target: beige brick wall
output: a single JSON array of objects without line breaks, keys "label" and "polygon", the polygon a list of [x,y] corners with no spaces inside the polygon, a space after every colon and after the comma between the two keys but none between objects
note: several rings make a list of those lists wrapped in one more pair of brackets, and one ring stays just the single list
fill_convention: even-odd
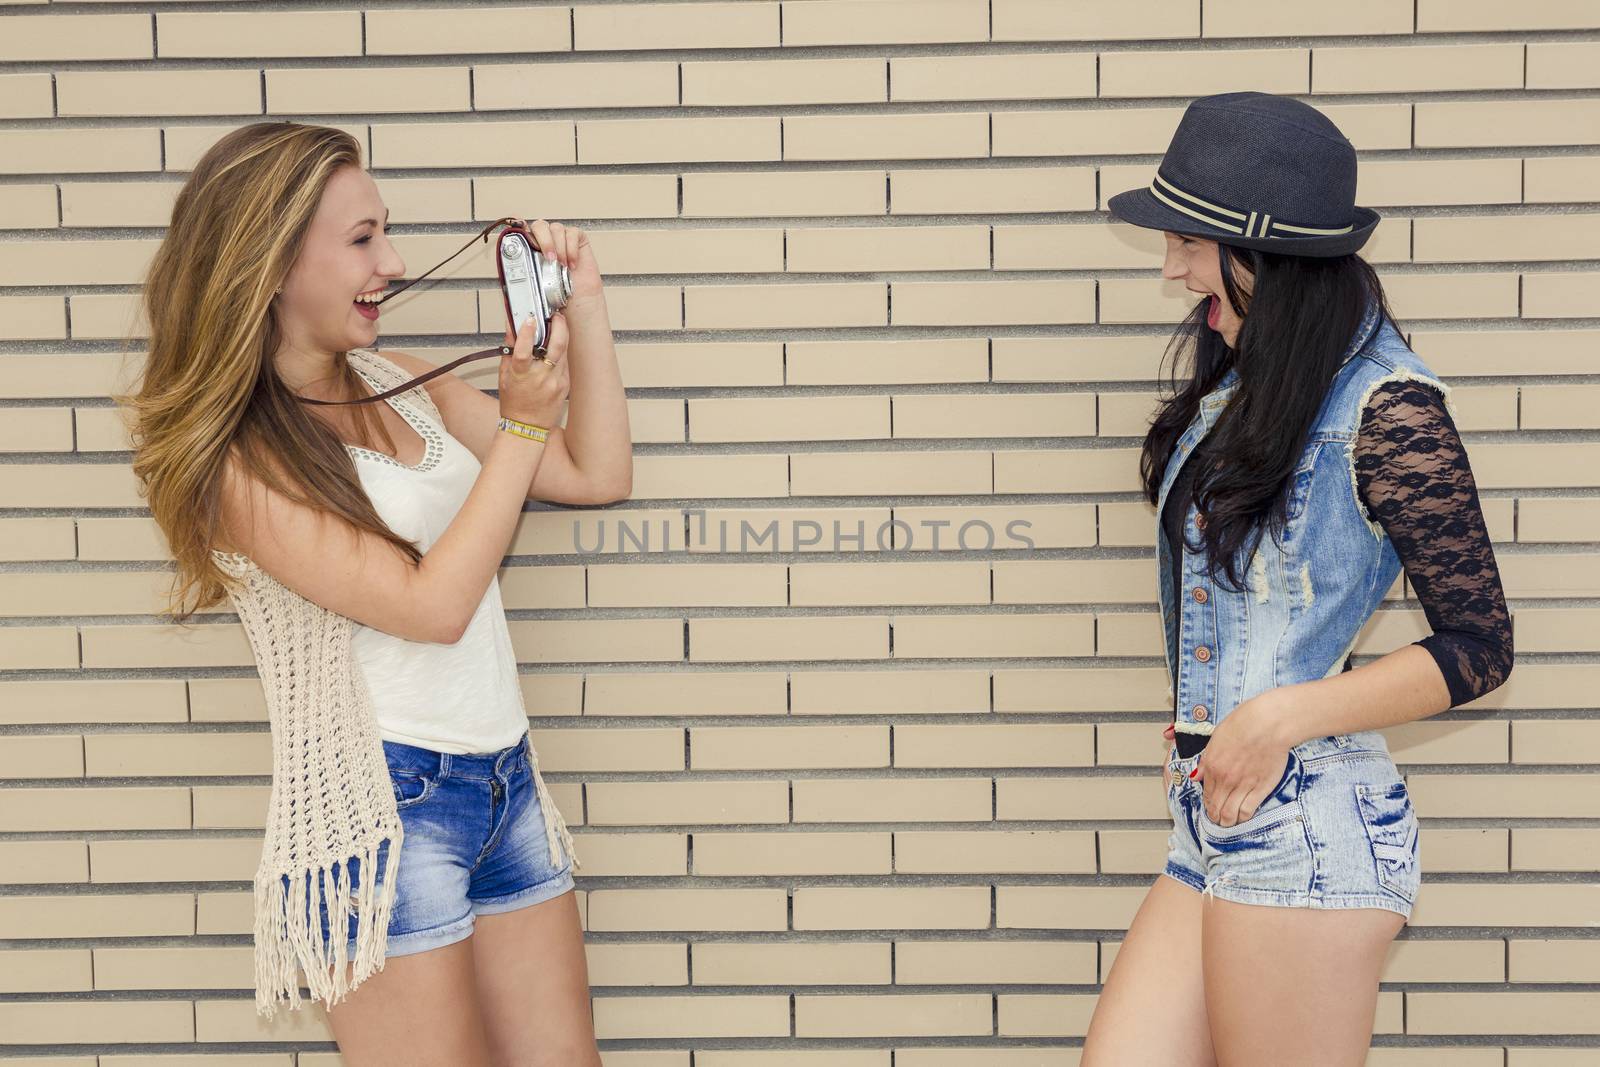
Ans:
[{"label": "beige brick wall", "polygon": [[[250,1000],[249,892],[271,768],[264,704],[243,630],[223,611],[186,635],[155,614],[169,558],[137,495],[116,409],[123,337],[139,352],[135,289],[187,168],[227,128],[271,116],[338,125],[363,141],[411,268],[432,265],[482,222],[510,212],[589,228],[606,275],[637,446],[634,501],[575,517],[604,554],[574,553],[570,511],[528,513],[502,577],[537,747],[589,865],[580,883],[598,1025],[609,1067],[1068,1067],[1122,936],[1163,855],[1167,821],[1156,775],[1165,690],[1154,610],[1153,514],[1136,497],[1136,457],[1166,332],[1185,304],[1158,273],[1158,238],[1109,221],[1106,196],[1147,180],[1189,96],[1244,87],[1294,94],[1326,109],[1362,151],[1361,198],[1386,216],[1370,248],[1417,351],[1453,384],[1517,625],[1520,663],[1509,685],[1474,705],[1389,732],[1422,816],[1427,875],[1415,917],[1385,967],[1371,1064],[1387,1067],[1580,1067],[1600,1052],[1600,266],[1600,5],[1588,0],[768,0],[372,8],[333,3],[269,12],[140,0],[106,9],[3,0],[0,40],[0,1064],[330,1067],[340,1061],[315,1009],[258,1026]],[[500,335],[491,264],[481,256],[386,319],[385,343],[442,360]],[[1426,632],[1414,594],[1400,581],[1357,649],[1377,655]],[[619,522],[652,541],[615,552]],[[1034,552],[1005,536],[1025,519]]]}]

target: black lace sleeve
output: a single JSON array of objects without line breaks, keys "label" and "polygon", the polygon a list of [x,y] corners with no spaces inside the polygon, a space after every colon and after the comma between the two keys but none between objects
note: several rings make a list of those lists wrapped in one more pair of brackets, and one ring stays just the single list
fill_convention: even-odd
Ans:
[{"label": "black lace sleeve", "polygon": [[1512,629],[1499,574],[1466,451],[1439,390],[1415,380],[1385,382],[1373,391],[1364,409],[1354,453],[1357,487],[1368,514],[1380,524],[1393,544],[1434,633],[1418,642],[1434,657],[1446,681],[1454,708],[1502,685],[1514,665]]}]

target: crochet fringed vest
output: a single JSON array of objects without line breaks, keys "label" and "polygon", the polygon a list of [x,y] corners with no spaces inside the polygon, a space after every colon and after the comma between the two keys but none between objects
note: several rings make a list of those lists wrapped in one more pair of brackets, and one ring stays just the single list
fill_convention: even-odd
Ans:
[{"label": "crochet fringed vest", "polygon": [[[299,972],[303,969],[310,996],[331,1008],[383,966],[404,834],[388,772],[374,705],[352,650],[353,619],[327,610],[282,585],[242,553],[212,552],[219,567],[234,580],[227,589],[250,643],[264,689],[273,745],[272,777],[262,853],[254,879],[254,960],[257,1014],[270,1018],[282,1001],[293,1011],[301,1007]],[[569,832],[546,787],[533,754],[533,777],[544,816],[552,861],[560,866],[564,854],[580,867]],[[384,358],[355,349],[348,358],[387,389],[409,380]],[[442,418],[421,385],[393,399],[407,399],[442,426]],[[349,920],[355,921],[354,958],[348,959]],[[330,934],[324,939],[319,911],[326,905]],[[352,891],[348,867],[356,860],[358,886]]]}]

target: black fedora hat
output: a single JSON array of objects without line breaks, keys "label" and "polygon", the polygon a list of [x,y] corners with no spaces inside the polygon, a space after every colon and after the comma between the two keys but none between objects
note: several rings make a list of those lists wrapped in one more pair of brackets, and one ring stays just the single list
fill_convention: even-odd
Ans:
[{"label": "black fedora hat", "polygon": [[1256,92],[1238,92],[1198,98],[1188,105],[1150,186],[1115,194],[1107,203],[1112,216],[1134,225],[1197,236],[1241,247],[1285,254],[1330,257],[1354,253],[1368,240],[1379,220],[1377,212],[1354,205],[1357,168],[1355,149],[1335,125],[1316,108],[1291,98]]}]

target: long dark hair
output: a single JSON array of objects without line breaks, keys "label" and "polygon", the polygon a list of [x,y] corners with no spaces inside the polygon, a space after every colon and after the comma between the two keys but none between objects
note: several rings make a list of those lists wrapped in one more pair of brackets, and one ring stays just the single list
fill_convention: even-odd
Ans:
[{"label": "long dark hair", "polygon": [[[1370,300],[1376,302],[1385,320],[1392,318],[1380,281],[1368,263],[1357,255],[1321,258],[1268,253],[1219,243],[1219,258],[1227,301],[1244,321],[1234,350],[1207,323],[1209,299],[1200,302],[1179,325],[1169,346],[1172,396],[1163,403],[1143,443],[1140,468],[1146,498],[1155,505],[1169,457],[1198,410],[1200,398],[1214,389],[1231,366],[1239,370],[1239,388],[1189,462],[1198,463],[1191,499],[1173,506],[1197,505],[1207,518],[1201,545],[1189,545],[1192,552],[1204,549],[1208,574],[1236,590],[1242,589],[1240,559],[1249,560],[1267,530],[1279,536],[1286,521],[1290,481],[1312,425]],[[1254,276],[1250,292],[1244,292],[1235,273],[1242,266]],[[1179,384],[1176,367],[1189,354],[1190,378]]]}]

